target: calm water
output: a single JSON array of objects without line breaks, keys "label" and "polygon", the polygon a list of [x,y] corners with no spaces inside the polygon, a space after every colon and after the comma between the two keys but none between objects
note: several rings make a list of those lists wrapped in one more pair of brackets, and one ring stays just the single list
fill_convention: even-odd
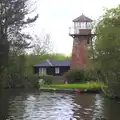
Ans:
[{"label": "calm water", "polygon": [[118,100],[117,102],[112,100],[105,99],[102,95],[97,94],[91,95],[92,94],[80,95],[61,94],[57,93],[35,93],[37,92],[31,93],[26,93],[17,91],[15,92],[14,90],[14,94],[9,91],[10,92],[3,93],[5,94],[3,99],[1,100],[2,106],[2,108],[0,108],[0,120],[120,120],[120,103]]}]

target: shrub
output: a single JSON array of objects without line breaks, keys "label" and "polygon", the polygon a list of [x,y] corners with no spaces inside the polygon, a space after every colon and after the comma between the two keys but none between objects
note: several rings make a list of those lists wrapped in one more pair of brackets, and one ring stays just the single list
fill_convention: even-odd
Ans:
[{"label": "shrub", "polygon": [[70,70],[63,75],[67,78],[68,83],[78,83],[88,81],[96,81],[97,79],[96,73],[95,70],[91,69],[72,69]]},{"label": "shrub", "polygon": [[47,75],[42,77],[45,82],[45,84],[49,84],[48,85],[52,84],[53,76],[51,75]]},{"label": "shrub", "polygon": [[96,81],[97,80],[96,71],[93,69],[85,69],[84,75],[85,77],[85,81]]},{"label": "shrub", "polygon": [[34,75],[29,75],[25,76],[25,82],[24,83],[26,87],[39,88],[39,77],[40,76],[36,75],[32,74]]},{"label": "shrub", "polygon": [[67,78],[69,84],[70,83],[77,83],[84,82],[85,81],[84,70],[85,69],[74,69],[70,70],[63,75]]}]

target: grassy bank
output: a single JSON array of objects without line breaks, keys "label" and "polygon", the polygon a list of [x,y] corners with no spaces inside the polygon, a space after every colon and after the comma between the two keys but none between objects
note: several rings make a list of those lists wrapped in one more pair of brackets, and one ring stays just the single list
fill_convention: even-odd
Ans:
[{"label": "grassy bank", "polygon": [[58,84],[46,85],[42,85],[41,88],[55,88],[68,89],[96,89],[97,88],[98,89],[102,87],[100,86],[104,84],[96,82],[88,82],[90,83],[85,83],[71,84]]}]

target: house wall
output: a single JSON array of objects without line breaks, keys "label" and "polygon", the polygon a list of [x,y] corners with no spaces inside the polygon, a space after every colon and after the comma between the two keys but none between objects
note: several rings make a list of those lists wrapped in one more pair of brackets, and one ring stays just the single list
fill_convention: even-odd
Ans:
[{"label": "house wall", "polygon": [[39,67],[33,67],[34,73],[36,73],[34,74],[39,73]]},{"label": "house wall", "polygon": [[[60,73],[58,74],[55,73],[55,68],[57,68],[57,66],[55,67],[48,67],[46,68],[47,72],[46,70],[47,75],[60,76],[61,76],[66,72],[71,69],[70,68],[69,66],[65,67],[66,66],[61,67],[58,67],[60,71]],[[41,67],[34,67],[34,73],[39,73],[39,68]],[[44,66],[44,68],[45,68],[45,67]]]},{"label": "house wall", "polygon": [[70,69],[70,67],[66,67],[64,66],[62,67],[58,67],[60,71],[60,73],[58,74],[55,73],[55,68],[58,68],[56,67],[51,67],[47,68],[47,74],[50,75],[57,76],[61,76],[62,75]]}]

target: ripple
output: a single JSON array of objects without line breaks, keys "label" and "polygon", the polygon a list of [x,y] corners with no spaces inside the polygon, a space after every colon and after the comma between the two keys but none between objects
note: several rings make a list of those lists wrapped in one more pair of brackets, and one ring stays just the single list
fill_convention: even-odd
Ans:
[{"label": "ripple", "polygon": [[102,117],[100,116],[104,117],[103,114],[103,98],[99,95],[83,95],[77,96],[68,94],[50,93],[43,93],[39,94],[35,93],[36,94],[25,94],[16,96],[12,96],[9,101],[9,105],[8,118],[5,120],[98,120]]}]

